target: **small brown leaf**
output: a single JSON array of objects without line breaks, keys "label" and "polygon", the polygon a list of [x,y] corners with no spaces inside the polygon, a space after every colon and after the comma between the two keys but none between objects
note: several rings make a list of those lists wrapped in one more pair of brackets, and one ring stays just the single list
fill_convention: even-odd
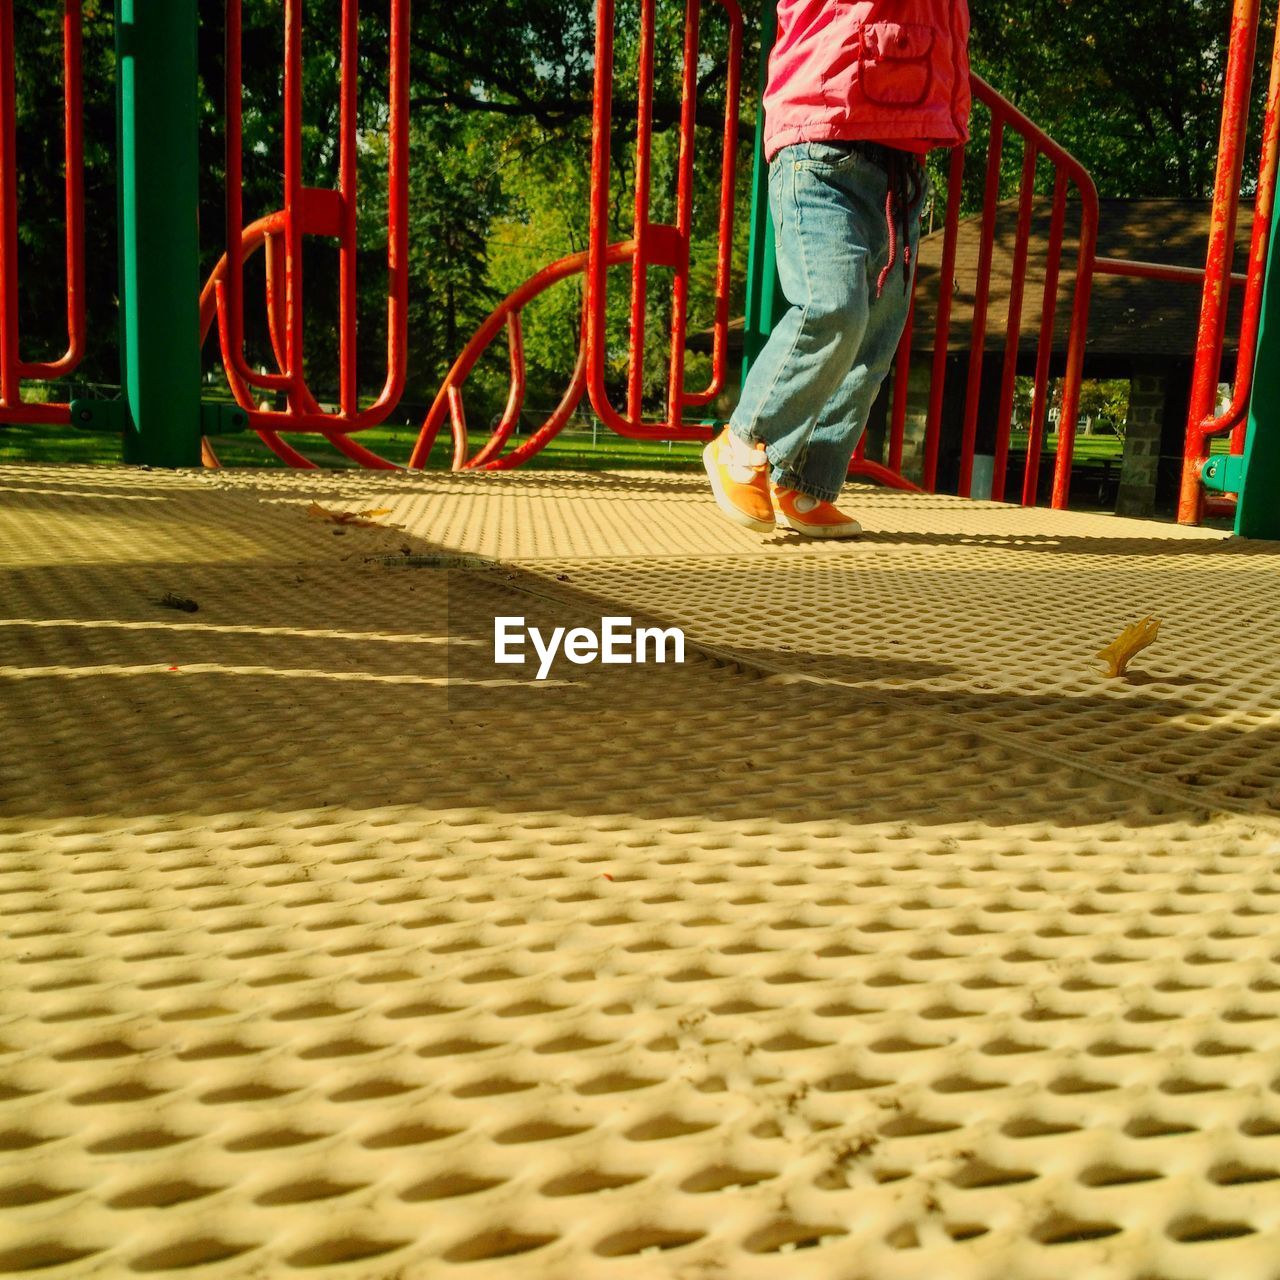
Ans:
[{"label": "small brown leaf", "polygon": [[1118,678],[1124,675],[1130,662],[1135,655],[1152,644],[1157,637],[1161,620],[1150,615],[1127,627],[1117,638],[1098,652],[1096,656],[1107,663],[1107,675],[1111,678]]}]

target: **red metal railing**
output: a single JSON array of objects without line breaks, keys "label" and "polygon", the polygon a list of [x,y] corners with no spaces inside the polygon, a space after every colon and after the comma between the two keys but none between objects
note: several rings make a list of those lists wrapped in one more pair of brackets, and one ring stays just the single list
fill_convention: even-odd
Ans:
[{"label": "red metal railing", "polygon": [[70,423],[70,409],[67,403],[25,403],[22,384],[26,381],[56,381],[72,373],[84,357],[86,335],[84,233],[81,43],[82,29],[80,0],[63,0],[63,59],[67,348],[58,358],[45,361],[24,360],[20,352],[19,318],[18,209],[14,19],[14,0],[0,0],[0,206],[3,215],[0,230],[0,420],[10,423]]},{"label": "red metal railing", "polygon": [[[974,97],[990,114],[984,187],[958,463],[958,493],[967,497],[972,493],[990,309],[997,217],[1002,200],[1002,167],[1007,134],[1022,139],[1022,161],[998,403],[995,424],[991,497],[1003,501],[1006,495],[1015,390],[1026,291],[1034,200],[1040,158],[1052,166],[1053,196],[1044,278],[1028,450],[1021,502],[1034,506],[1039,482],[1065,234],[1068,195],[1073,187],[1080,202],[1080,222],[1052,501],[1055,508],[1067,505],[1098,231],[1098,195],[1090,175],[1078,161],[975,74],[972,81]],[[925,424],[921,487],[930,492],[937,490],[957,266],[962,188],[967,149],[960,147],[951,152],[945,207],[928,409]],[[915,296],[896,359],[891,394],[886,467],[867,460],[861,445],[850,471],[915,489],[902,473],[915,321]]]},{"label": "red metal railing", "polygon": [[1272,55],[1250,249],[1246,273],[1242,318],[1231,403],[1222,414],[1215,414],[1227,325],[1227,306],[1231,284],[1242,277],[1231,275],[1260,13],[1260,0],[1236,0],[1233,10],[1213,208],[1186,437],[1178,513],[1179,523],[1197,524],[1206,510],[1206,499],[1199,477],[1213,437],[1230,433],[1232,453],[1242,453],[1256,357],[1264,279],[1277,183],[1277,160],[1280,149],[1280,19]]},{"label": "red metal railing", "polygon": [[[382,389],[372,403],[361,407],[357,377],[357,180],[358,0],[343,0],[341,11],[339,178],[336,190],[304,185],[302,97],[302,0],[285,0],[284,130],[283,151],[284,197],[282,209],[245,227],[243,209],[242,0],[226,0],[226,253],[205,288],[201,314],[206,333],[216,313],[224,369],[234,396],[265,443],[290,466],[314,465],[279,437],[281,431],[317,433],[361,465],[392,470],[393,465],[351,439],[351,434],[380,424],[397,405],[405,384],[407,355],[409,0],[389,0],[387,331],[386,371]],[[307,384],[304,351],[303,239],[309,235],[337,239],[340,258],[338,334],[339,402],[336,411],[326,413]],[[276,372],[252,369],[244,352],[244,265],[247,256],[261,247],[266,255],[266,309]],[[255,391],[284,395],[283,409],[257,408]]]},{"label": "red metal railing", "polygon": [[[585,392],[598,418],[621,435],[649,439],[706,439],[709,427],[684,421],[687,410],[711,403],[724,386],[728,321],[728,268],[731,243],[742,20],[736,4],[726,4],[731,25],[720,201],[720,230],[710,386],[692,393],[684,385],[695,84],[700,14],[698,0],[688,0],[676,223],[669,226],[650,222],[654,1],[642,2],[639,50],[635,217],[630,240],[609,241],[609,147],[614,86],[613,0],[599,0],[593,130],[591,237],[589,251],[563,259],[534,276],[491,314],[454,364],[427,417],[409,465],[423,467],[445,421],[451,423],[454,467],[504,469],[528,460],[563,428]],[[1055,167],[1055,196],[1044,293],[1031,444],[1022,500],[1034,503],[1040,463],[1068,192],[1074,185],[1082,208],[1059,446],[1054,483],[1054,505],[1066,505],[1096,245],[1098,205],[1095,187],[1083,166],[976,76],[975,96],[992,114],[984,210],[960,458],[960,492],[971,492],[1004,135],[1016,132],[1024,141],[1023,175],[998,424],[993,496],[1004,497],[1033,193],[1040,156]],[[542,291],[581,271],[586,278],[582,350],[568,391],[548,420],[516,449],[503,455],[522,408],[524,385],[521,313]],[[963,148],[952,153],[924,464],[924,487],[936,488],[964,160]],[[659,421],[645,421],[641,406],[645,343],[647,270],[654,266],[673,270],[675,283],[666,415]],[[470,458],[461,390],[483,352],[506,330],[511,362],[511,390],[506,409],[485,445]],[[887,465],[871,461],[861,445],[851,470],[904,488],[917,487],[901,475],[914,318],[914,304],[896,364]],[[606,321],[609,269],[631,264],[630,322],[625,411],[610,400]]]},{"label": "red metal railing", "polygon": [[[718,0],[728,22],[725,106],[721,147],[711,377],[707,387],[694,391],[685,386],[688,294],[703,0],[686,0],[675,220],[671,225],[652,221],[652,157],[656,0],[640,0],[634,220],[630,239],[610,242],[610,148],[615,87],[615,0],[597,0],[589,249],[552,264],[529,280],[491,314],[452,367],[426,419],[410,461],[411,467],[423,467],[446,418],[451,423],[454,468],[504,469],[518,465],[540,450],[564,427],[585,393],[598,417],[619,434],[639,439],[708,439],[709,427],[684,423],[685,411],[710,404],[722,391],[726,378],[730,275],[744,20],[737,0]],[[524,375],[521,314],[531,301],[551,286],[580,272],[585,278],[582,339],[579,358],[568,391],[547,421],[514,451],[502,454],[523,409]],[[505,328],[511,361],[511,389],[506,409],[486,444],[470,460],[461,390],[481,355]],[[666,411],[661,421],[645,420],[642,405],[647,309],[647,272],[656,266],[673,272]],[[607,321],[609,269],[627,264],[631,267],[630,321],[625,410],[617,409],[610,399]]]},{"label": "red metal railing", "polygon": [[[715,400],[725,384],[743,22],[738,0],[717,0],[728,24],[710,383],[699,390],[684,385],[703,2],[686,0],[674,221],[652,220],[656,0],[640,0],[634,215],[630,239],[610,240],[610,154],[615,92],[615,0],[598,0],[589,247],[538,272],[495,310],[457,359],[426,418],[409,466],[422,467],[445,420],[451,425],[454,467],[501,469],[525,462],[561,430],[585,395],[602,422],[626,437],[667,440],[707,438],[711,428],[685,417]],[[228,384],[264,442],[291,466],[313,466],[280,432],[315,433],[364,466],[392,466],[351,437],[385,420],[404,391],[407,346],[408,54],[409,0],[389,0],[387,339],[385,379],[377,396],[362,406],[357,378],[357,152],[358,0],[342,0],[338,175],[334,190],[306,186],[302,166],[302,0],[285,0],[283,207],[246,225],[243,211],[242,0],[227,0],[227,252],[206,285],[200,304],[204,335],[217,325]],[[1228,433],[1239,450],[1249,398],[1280,143],[1280,40],[1274,49],[1248,270],[1233,275],[1231,262],[1261,0],[1235,0],[1212,228],[1205,271],[1097,256],[1098,200],[1093,183],[1081,164],[977,76],[973,96],[990,116],[958,457],[958,492],[972,494],[992,301],[992,273],[1006,138],[1022,140],[1021,173],[995,422],[992,497],[1005,499],[1037,184],[1042,161],[1051,165],[1052,189],[1022,503],[1036,502],[1072,189],[1080,206],[1052,502],[1067,505],[1093,277],[1102,274],[1205,283],[1179,518],[1194,521],[1204,508],[1197,475],[1213,436]],[[81,360],[85,348],[81,0],[63,0],[67,348],[56,360],[28,361],[19,352],[14,2],[0,0],[0,413],[6,421],[66,423],[68,405],[24,402],[23,382],[65,378]],[[525,384],[523,312],[544,290],[580,274],[585,280],[579,357],[561,402],[533,436],[508,449],[523,408]],[[306,236],[331,237],[339,245],[338,407],[326,411],[308,386],[304,350],[302,245]],[[923,488],[937,488],[966,152],[956,148],[950,158],[922,471]],[[507,405],[485,444],[469,457],[463,386],[485,349],[505,332],[511,371]],[[666,404],[660,419],[645,419],[643,399],[649,272],[656,267],[673,273]],[[860,446],[851,470],[913,488],[902,472],[916,306],[914,298],[895,367],[885,461],[871,461]],[[252,368],[245,354],[245,262],[258,249],[265,253],[266,313],[275,371]],[[630,266],[629,335],[624,408],[615,405],[608,328],[610,270]],[[1212,414],[1225,338],[1227,302],[1232,283],[1246,286],[1232,405],[1220,416]],[[257,408],[262,392],[283,397],[282,409]]]}]

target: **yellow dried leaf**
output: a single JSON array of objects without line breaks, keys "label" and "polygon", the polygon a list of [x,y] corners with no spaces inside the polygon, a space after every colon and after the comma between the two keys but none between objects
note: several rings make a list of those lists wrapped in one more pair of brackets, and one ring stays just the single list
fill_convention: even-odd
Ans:
[{"label": "yellow dried leaf", "polygon": [[1124,675],[1130,662],[1135,655],[1152,644],[1157,637],[1161,620],[1149,615],[1128,627],[1114,640],[1095,655],[1107,663],[1107,675],[1113,679]]},{"label": "yellow dried leaf", "polygon": [[313,502],[308,509],[308,515],[310,519],[346,526],[369,527],[399,527],[380,523],[378,518],[390,514],[393,509],[387,508],[370,509],[358,512],[329,509]]}]

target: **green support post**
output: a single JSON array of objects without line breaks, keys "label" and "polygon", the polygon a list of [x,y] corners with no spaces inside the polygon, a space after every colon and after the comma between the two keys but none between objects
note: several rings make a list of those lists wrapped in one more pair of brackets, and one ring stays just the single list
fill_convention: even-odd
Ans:
[{"label": "green support post", "polygon": [[201,458],[199,310],[197,0],[118,0],[116,23],[120,246],[120,331],[121,379],[128,408],[124,429],[125,462],[164,467],[196,466]]},{"label": "green support post", "polygon": [[743,379],[787,306],[777,275],[774,233],[768,194],[768,166],[764,153],[764,114],[762,99],[767,82],[768,60],[776,34],[776,0],[763,0],[760,38],[761,48],[757,103],[758,112],[755,137],[750,233],[746,290]]},{"label": "green support post", "polygon": [[1238,499],[1236,529],[1238,536],[1280,540],[1280,202],[1274,212],[1262,308],[1262,315],[1245,448],[1243,481]]}]

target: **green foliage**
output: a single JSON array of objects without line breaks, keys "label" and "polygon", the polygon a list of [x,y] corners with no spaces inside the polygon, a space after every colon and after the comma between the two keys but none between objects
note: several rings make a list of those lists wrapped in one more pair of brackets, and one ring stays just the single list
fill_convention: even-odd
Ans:
[{"label": "green foliage", "polygon": [[1080,413],[1089,417],[1094,423],[1112,431],[1115,435],[1123,437],[1129,409],[1130,383],[1128,379],[1085,380],[1081,387]]},{"label": "green foliage", "polygon": [[[1104,197],[1154,196],[1207,197],[1212,189],[1231,5],[1225,0],[1133,0],[1120,7],[1112,0],[994,0],[975,7],[972,50],[975,69],[1086,165]],[[1256,92],[1248,171],[1256,174],[1266,70]],[[1262,6],[1268,10],[1258,47],[1270,51],[1275,6]]]},{"label": "green foliage", "polygon": [[[411,42],[412,156],[409,402],[429,402],[453,359],[495,302],[554,260],[587,248],[595,0],[474,0],[466,5],[415,4]],[[1104,196],[1205,195],[1211,187],[1228,22],[1228,0],[1136,0],[1121,11],[1112,0],[992,0],[974,7],[974,67],[1086,163]],[[16,14],[24,353],[32,357],[60,352],[64,332],[60,98],[46,89],[60,77],[61,0],[25,0]],[[90,350],[83,371],[86,381],[116,381],[113,7],[109,0],[84,0]],[[361,7],[360,374],[366,395],[380,388],[385,364],[385,289],[387,0],[367,0]],[[251,219],[275,210],[282,201],[281,112],[283,28],[281,0],[244,0],[245,213]],[[703,22],[690,289],[690,328],[706,327],[712,320],[725,29],[719,5],[709,4]],[[336,33],[341,0],[306,0],[304,180],[322,188],[336,183],[338,107]],[[526,312],[527,420],[540,421],[568,385],[581,331],[581,278],[573,276],[541,296]],[[204,272],[224,250],[223,3],[201,4],[201,223]],[[651,219],[674,220],[684,3],[658,0]],[[633,234],[637,0],[618,0],[610,238]],[[309,240],[305,252],[308,375],[322,400],[336,396],[337,256],[330,243]],[[672,304],[669,271],[650,271],[645,318],[650,340],[642,378],[646,411],[660,411],[667,393],[667,332]],[[759,0],[749,0],[732,307],[739,310],[745,270],[749,151]],[[624,403],[629,319],[629,269],[610,272],[608,375],[615,404]],[[479,429],[506,398],[505,342],[468,386],[468,412]],[[248,270],[247,343],[251,361],[272,364],[263,311],[261,264]],[[966,169],[965,208],[980,204],[983,167],[977,154]],[[706,357],[690,357],[686,383],[699,389],[708,374]],[[1003,169],[1010,188],[1020,167],[1020,148],[1010,144]],[[206,368],[217,377],[216,338],[206,349]],[[983,113],[974,120],[981,150]]]}]

